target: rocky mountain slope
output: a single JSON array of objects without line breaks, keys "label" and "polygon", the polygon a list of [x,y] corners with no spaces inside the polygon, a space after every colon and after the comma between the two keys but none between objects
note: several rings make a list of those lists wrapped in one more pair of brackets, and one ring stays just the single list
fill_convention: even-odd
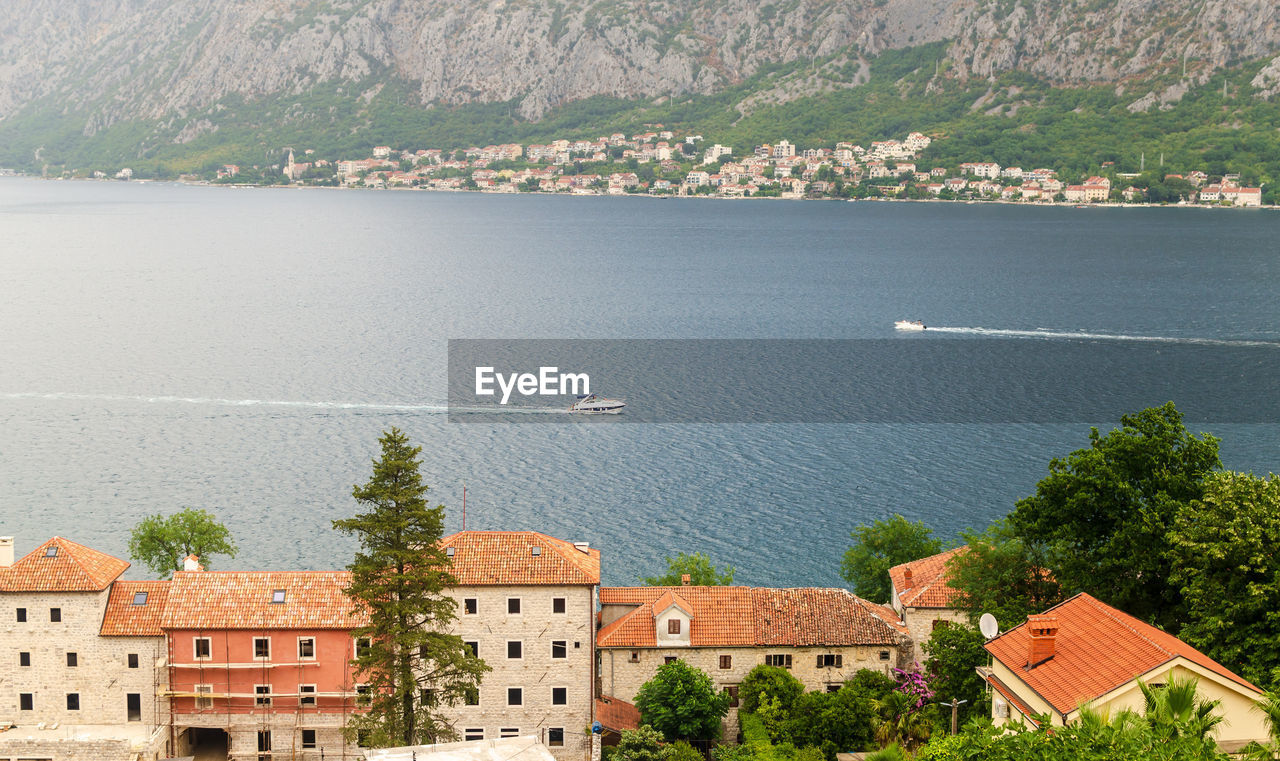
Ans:
[{"label": "rocky mountain slope", "polygon": [[[1120,89],[1166,77],[1161,90],[1133,89],[1136,109],[1168,104],[1224,66],[1280,54],[1280,11],[1275,0],[487,0],[7,0],[0,4],[0,123],[21,114],[75,115],[75,127],[88,137],[118,122],[143,120],[165,125],[175,140],[188,140],[219,125],[209,109],[228,99],[286,98],[321,86],[371,100],[387,82],[398,82],[413,105],[511,101],[522,118],[537,119],[556,106],[600,94],[626,98],[715,93],[775,63],[814,60],[814,77],[791,77],[800,93],[858,85],[865,59],[884,50],[949,40],[945,56],[936,63],[939,78],[973,79],[1017,69],[1058,84],[1115,83]],[[1279,57],[1253,83],[1274,94],[1280,87]],[[767,94],[774,102],[789,97],[786,91]]]}]

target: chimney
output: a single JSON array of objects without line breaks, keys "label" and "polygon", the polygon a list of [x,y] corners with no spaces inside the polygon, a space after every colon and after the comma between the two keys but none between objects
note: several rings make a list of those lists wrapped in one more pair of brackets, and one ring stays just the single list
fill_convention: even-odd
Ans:
[{"label": "chimney", "polygon": [[691,574],[683,574],[681,577],[681,582],[682,586],[690,586],[691,582]]},{"label": "chimney", "polygon": [[198,556],[194,554],[189,554],[183,561],[183,571],[199,571],[203,570],[203,566],[200,565]]},{"label": "chimney", "polygon": [[1027,628],[1030,635],[1027,669],[1031,669],[1053,658],[1056,652],[1056,636],[1058,632],[1058,622],[1056,616],[1048,615],[1028,615]]},{"label": "chimney", "polygon": [[904,579],[905,589],[911,589],[913,586],[913,574],[911,569],[912,568],[908,567],[904,569]]},{"label": "chimney", "polygon": [[10,536],[0,537],[0,568],[13,566],[14,561],[14,538]]}]

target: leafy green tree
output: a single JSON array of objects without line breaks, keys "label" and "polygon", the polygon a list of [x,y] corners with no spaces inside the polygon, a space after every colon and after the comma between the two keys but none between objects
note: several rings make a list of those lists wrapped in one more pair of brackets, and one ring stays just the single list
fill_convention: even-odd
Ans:
[{"label": "leafy green tree", "polygon": [[1275,549],[1280,546],[1280,480],[1273,475],[1265,479],[1246,474],[1220,471],[1205,479],[1203,497],[1179,513],[1168,536],[1172,563],[1172,582],[1180,586],[1187,606],[1187,621],[1181,632],[1184,639],[1257,684],[1268,684],[1280,663],[1280,561]]},{"label": "leafy green tree", "polygon": [[1052,571],[1065,590],[1085,590],[1129,613],[1175,633],[1185,616],[1181,590],[1169,581],[1172,569],[1168,554],[1160,551],[1178,512],[1202,496],[1204,476],[1220,467],[1217,439],[1207,434],[1198,437],[1188,432],[1172,401],[1163,406],[1121,416],[1121,427],[1103,436],[1094,428],[1089,435],[1090,447],[1050,461],[1050,475],[1038,482],[1035,494],[1019,501],[1009,520],[1016,534],[1027,543],[1046,545]]},{"label": "leafy green tree", "polygon": [[959,719],[962,724],[971,716],[990,715],[984,680],[977,674],[976,668],[987,665],[990,657],[984,649],[985,637],[977,629],[971,626],[952,624],[938,626],[922,646],[929,659],[927,666],[930,674],[930,683],[935,691],[935,700],[941,703],[962,700],[968,702],[958,707]]},{"label": "leafy green tree", "polygon": [[790,716],[784,726],[786,738],[798,746],[823,747],[828,745],[838,752],[859,752],[874,747],[874,734],[877,723],[876,699],[852,685],[847,684],[834,693],[808,692],[795,701]]},{"label": "leafy green tree", "polygon": [[668,566],[667,572],[659,576],[642,578],[642,582],[648,586],[682,586],[682,577],[687,573],[690,577],[690,586],[727,586],[733,583],[735,569],[731,566],[726,565],[723,571],[718,570],[707,555],[697,551],[691,555],[682,552],[673,557],[667,557],[665,560]]},{"label": "leafy green tree", "polygon": [[742,712],[755,712],[763,699],[769,698],[776,699],[785,710],[789,710],[796,700],[804,691],[804,686],[791,672],[783,668],[761,664],[753,668],[739,685],[739,695]]},{"label": "leafy green tree", "polygon": [[665,739],[661,732],[651,726],[644,725],[634,730],[625,730],[621,732],[619,743],[613,755],[614,761],[666,761],[666,752],[663,746]]},{"label": "leafy green tree", "polygon": [[369,645],[360,649],[351,663],[360,680],[370,685],[369,711],[351,715],[346,728],[351,737],[362,737],[369,747],[414,745],[457,737],[442,711],[474,691],[488,667],[466,647],[460,637],[446,632],[456,617],[456,602],[442,592],[457,581],[450,571],[451,562],[441,546],[445,506],[428,507],[425,498],[428,489],[419,474],[421,448],[411,446],[406,435],[394,427],[380,438],[381,457],[373,462],[373,475],[365,485],[353,487],[353,498],[367,510],[351,518],[332,521],[336,530],[358,537],[360,548],[348,568],[353,575],[347,593],[369,615],[369,623],[352,632],[356,638],[368,638]]},{"label": "leafy green tree", "polygon": [[727,714],[731,697],[728,692],[716,690],[710,676],[678,659],[660,667],[654,677],[642,685],[635,698],[635,704],[639,710],[644,724],[654,727],[666,738],[681,740],[713,740],[720,736],[722,718]]},{"label": "leafy green tree", "polygon": [[857,527],[850,534],[855,543],[844,552],[840,575],[851,584],[856,595],[875,602],[888,602],[890,594],[889,569],[899,564],[936,554],[942,551],[942,542],[933,537],[930,529],[922,522],[910,522],[899,514],[887,520],[876,520],[871,524]]},{"label": "leafy green tree", "polygon": [[960,593],[956,605],[969,612],[973,624],[984,613],[991,613],[1004,629],[1020,624],[1031,614],[1055,605],[1063,599],[1060,585],[1048,569],[1045,545],[1027,543],[1017,536],[1005,520],[994,523],[983,533],[961,532],[969,550],[952,556],[947,563],[950,585]]},{"label": "leafy green tree", "polygon": [[213,514],[202,509],[185,508],[168,516],[157,514],[147,516],[133,528],[129,543],[129,557],[147,566],[156,575],[165,576],[182,569],[184,559],[190,555],[197,555],[206,567],[211,566],[211,555],[235,556],[238,550],[227,528],[217,520]]}]

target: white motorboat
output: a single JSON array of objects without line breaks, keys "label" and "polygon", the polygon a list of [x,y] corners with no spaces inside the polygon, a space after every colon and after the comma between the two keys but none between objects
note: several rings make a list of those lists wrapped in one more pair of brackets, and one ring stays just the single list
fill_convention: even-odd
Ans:
[{"label": "white motorboat", "polygon": [[926,329],[926,325],[920,320],[909,321],[907,320],[899,320],[894,323],[894,327],[899,330],[922,331]]},{"label": "white motorboat", "polygon": [[605,398],[595,394],[580,396],[578,401],[569,408],[570,413],[598,414],[618,414],[625,405],[623,401]]}]

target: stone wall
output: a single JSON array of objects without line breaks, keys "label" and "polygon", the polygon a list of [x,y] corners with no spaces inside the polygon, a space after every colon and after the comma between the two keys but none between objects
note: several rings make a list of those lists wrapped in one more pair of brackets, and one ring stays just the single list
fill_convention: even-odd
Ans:
[{"label": "stone wall", "polygon": [[967,612],[951,609],[925,608],[905,608],[903,615],[904,622],[910,633],[914,646],[910,652],[910,660],[919,663],[923,663],[928,659],[921,646],[931,638],[936,621],[951,623],[969,624],[969,616]]}]

